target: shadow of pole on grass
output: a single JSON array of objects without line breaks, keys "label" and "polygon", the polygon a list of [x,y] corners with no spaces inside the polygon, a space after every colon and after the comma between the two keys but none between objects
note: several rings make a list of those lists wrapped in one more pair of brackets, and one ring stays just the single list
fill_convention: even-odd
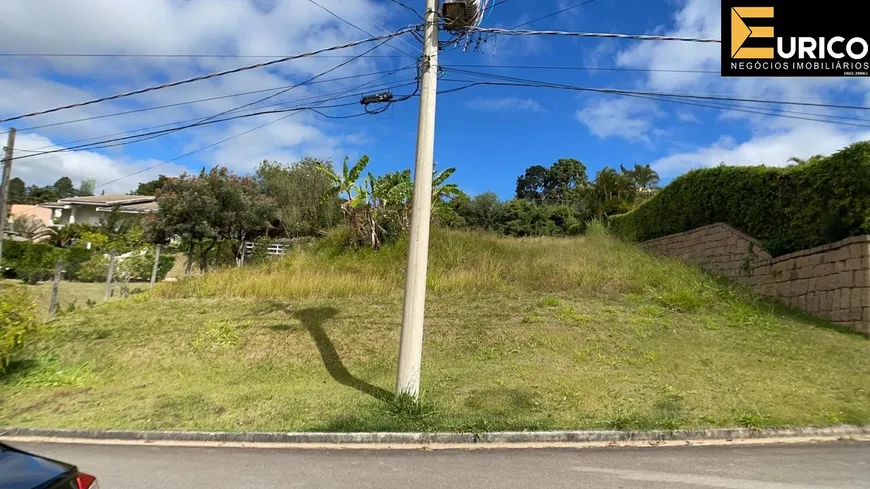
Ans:
[{"label": "shadow of pole on grass", "polygon": [[392,398],[392,394],[384,389],[373,385],[352,375],[344,365],[334,345],[322,326],[324,322],[336,314],[337,310],[330,307],[325,308],[309,308],[297,311],[293,315],[308,331],[315,342],[325,367],[332,378],[341,384],[355,389],[382,401],[387,401]]}]

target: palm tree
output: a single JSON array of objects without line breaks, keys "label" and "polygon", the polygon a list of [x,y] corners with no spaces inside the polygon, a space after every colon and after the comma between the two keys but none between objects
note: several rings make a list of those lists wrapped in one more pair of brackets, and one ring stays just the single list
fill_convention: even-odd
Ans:
[{"label": "palm tree", "polygon": [[620,168],[623,174],[629,178],[635,187],[641,192],[646,193],[655,188],[659,182],[660,178],[656,171],[652,169],[650,164],[642,165],[635,163],[633,169],[627,169],[620,164]]},{"label": "palm tree", "polygon": [[34,243],[40,243],[45,242],[52,238],[55,234],[53,229],[47,226],[38,218],[31,216],[18,216],[11,224],[11,230],[17,233],[24,238]]},{"label": "palm tree", "polygon": [[801,158],[796,157],[792,157],[787,160],[787,162],[792,162],[797,163],[798,166],[812,163],[816,163],[824,158],[824,156],[818,154],[812,156],[805,160]]}]

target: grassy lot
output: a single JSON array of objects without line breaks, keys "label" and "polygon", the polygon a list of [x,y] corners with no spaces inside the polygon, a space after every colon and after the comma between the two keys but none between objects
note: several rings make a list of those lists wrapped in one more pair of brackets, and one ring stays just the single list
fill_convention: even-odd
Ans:
[{"label": "grassy lot", "polygon": [[649,257],[630,246],[600,235],[570,239],[511,239],[468,233],[438,231],[433,235],[423,372],[424,401],[419,407],[391,401],[401,317],[404,245],[343,256],[330,251],[329,243],[264,267],[227,270],[160,286],[153,292],[75,312],[49,324],[8,376],[0,377],[0,425],[93,428],[256,430],[453,430],[478,432],[511,429],[669,429],[681,427],[864,424],[870,422],[870,342],[717,281],[683,264]]},{"label": "grassy lot", "polygon": [[[93,283],[71,282],[62,281],[59,285],[58,295],[59,311],[66,311],[71,308],[76,309],[88,307],[88,301],[99,302],[103,301],[105,294],[105,283]],[[3,280],[3,283],[22,285],[30,292],[37,306],[37,312],[42,318],[47,318],[52,286],[52,282],[43,282],[37,285],[23,285],[20,280]],[[149,290],[149,283],[129,283],[130,291],[138,288],[144,290]],[[114,297],[118,297],[120,293],[120,285],[116,284],[113,288],[114,292]]]}]

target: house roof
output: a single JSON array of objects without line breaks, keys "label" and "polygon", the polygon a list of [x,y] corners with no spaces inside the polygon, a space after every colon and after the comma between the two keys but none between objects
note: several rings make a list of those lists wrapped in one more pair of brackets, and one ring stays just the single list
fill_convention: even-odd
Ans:
[{"label": "house roof", "polygon": [[64,208],[70,205],[77,205],[107,207],[123,206],[148,203],[156,201],[156,197],[152,196],[120,195],[101,195],[99,196],[94,196],[74,197],[62,199],[55,202],[41,204],[42,207],[51,208]]},{"label": "house roof", "polygon": [[145,213],[156,212],[158,209],[158,205],[156,201],[149,202],[145,202],[136,204],[123,205],[110,207],[99,207],[95,210],[102,212],[110,212],[116,208],[123,213]]},{"label": "house roof", "polygon": [[151,196],[121,195],[102,195],[100,196],[94,196],[74,197],[61,199],[57,202],[72,204],[108,206],[135,204],[155,201],[157,197]]},{"label": "house roof", "polygon": [[13,220],[17,217],[21,217],[26,216],[36,218],[41,220],[47,224],[51,224],[52,220],[52,210],[35,205],[10,204],[8,214]]}]

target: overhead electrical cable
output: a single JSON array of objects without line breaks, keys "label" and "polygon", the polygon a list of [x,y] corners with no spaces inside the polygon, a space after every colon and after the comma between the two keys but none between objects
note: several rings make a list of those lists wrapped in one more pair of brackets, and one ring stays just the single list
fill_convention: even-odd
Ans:
[{"label": "overhead electrical cable", "polygon": [[[800,112],[781,110],[773,111],[758,107],[711,105],[698,102],[675,99],[670,97],[683,97],[676,95],[622,90],[547,84],[525,83],[510,81],[479,81],[446,78],[442,81],[468,83],[465,85],[440,91],[439,94],[453,93],[477,86],[505,86],[543,88],[580,91],[631,97],[651,99],[660,101],[740,112],[794,119],[828,123],[858,127],[870,127],[870,121],[863,119],[855,119],[817,114],[809,114]],[[846,121],[822,119],[818,117],[835,117]],[[845,122],[853,120],[869,122],[865,124],[851,122]],[[803,114],[801,115],[789,115],[791,114]]]},{"label": "overhead electrical cable", "polygon": [[[150,111],[167,108],[182,106],[241,96],[281,90],[293,87],[295,85],[286,85],[278,87],[241,92],[174,103],[147,107],[71,120],[26,127],[17,130],[18,133],[39,129],[58,126],[75,123]],[[326,79],[322,80],[311,81],[306,85],[311,85],[331,82],[387,73],[393,73],[397,70],[380,70],[382,71]],[[413,68],[413,65],[402,68],[400,70]],[[0,135],[8,133],[6,131],[2,131]]]},{"label": "overhead electrical cable", "polygon": [[[351,63],[360,57],[356,57],[344,61],[335,66],[304,81],[291,86],[278,92],[234,108],[226,110],[202,119],[195,124],[186,125],[176,128],[128,137],[122,139],[135,139],[135,141],[128,140],[124,143],[93,147],[87,149],[94,149],[119,145],[136,143],[168,135],[174,132],[204,124],[216,118],[257,104],[283,94],[300,86],[303,86],[327,74]],[[383,40],[377,45],[362,53],[365,54],[374,50],[383,45],[388,40]],[[89,146],[85,144],[83,147]]]},{"label": "overhead electrical cable", "polygon": [[537,36],[541,35],[554,36],[582,37],[587,38],[611,38],[650,41],[670,41],[703,43],[721,43],[721,39],[672,36],[645,35],[614,33],[580,32],[545,30],[541,31],[535,30],[518,30],[498,28],[470,27],[467,31],[472,32],[488,33],[515,36]]},{"label": "overhead electrical cable", "polygon": [[[298,114],[300,112],[293,112],[293,113],[255,127],[213,143],[162,162],[144,169],[101,184],[94,188],[102,187],[119,181],[151,170],[166,164],[171,163],[205,150],[219,145],[247,134],[267,126],[271,124],[276,123]],[[357,90],[377,80],[373,80],[359,85],[350,90]],[[315,110],[318,114],[323,115],[321,112]]]},{"label": "overhead electrical cable", "polygon": [[390,0],[394,3],[406,9],[411,11],[413,13],[421,20],[425,21],[424,17],[415,9],[402,2],[398,0]]},{"label": "overhead electrical cable", "polygon": [[78,103],[30,113],[4,119],[0,119],[0,123],[56,112],[122,98],[214,78],[278,64],[293,60],[312,56],[320,53],[348,48],[367,43],[391,38],[409,32],[411,28],[403,28],[393,33],[350,42],[295,55],[255,64],[208,74],[131,91]]},{"label": "overhead electrical cable", "polygon": [[[373,36],[375,35],[371,33],[342,17],[320,3],[316,0],[307,0],[328,13],[337,19],[367,35]],[[416,59],[416,57],[397,47],[390,44],[388,44],[390,47],[412,59]],[[370,23],[386,32],[390,32],[390,31],[374,21],[366,17]],[[417,49],[403,40],[400,40],[413,49]]]},{"label": "overhead electrical cable", "polygon": [[[155,129],[198,121],[200,118],[189,119],[134,129],[92,137],[56,143],[38,148],[32,149],[24,149],[16,148],[16,151],[39,152],[45,148],[64,147],[87,141],[109,138],[116,136],[149,131]],[[332,101],[350,97],[359,97],[359,94],[352,89],[324,94],[320,94],[278,103],[261,106],[258,110],[270,107],[286,107],[291,104],[329,97],[326,101]],[[372,90],[405,88],[413,85],[417,85],[417,81],[410,81],[397,85],[385,84],[372,88]],[[375,82],[385,77],[370,81]],[[389,72],[387,76],[394,74],[394,72]]]},{"label": "overhead electrical cable", "polygon": [[695,99],[772,104],[842,109],[857,110],[870,110],[870,107],[864,106],[806,102],[732,97],[713,95],[703,95],[657,92],[604,88],[594,88],[580,87],[543,81],[483,73],[460,69],[452,69],[453,72],[473,75],[488,78],[505,80],[523,83],[546,85],[553,88],[560,88],[590,91],[603,91],[625,93],[632,93],[644,95],[664,96]]},{"label": "overhead electrical cable", "polygon": [[515,29],[526,26],[531,24],[560,14],[592,3],[598,0],[587,0],[582,2],[574,4],[551,13],[517,25],[510,28]]}]

